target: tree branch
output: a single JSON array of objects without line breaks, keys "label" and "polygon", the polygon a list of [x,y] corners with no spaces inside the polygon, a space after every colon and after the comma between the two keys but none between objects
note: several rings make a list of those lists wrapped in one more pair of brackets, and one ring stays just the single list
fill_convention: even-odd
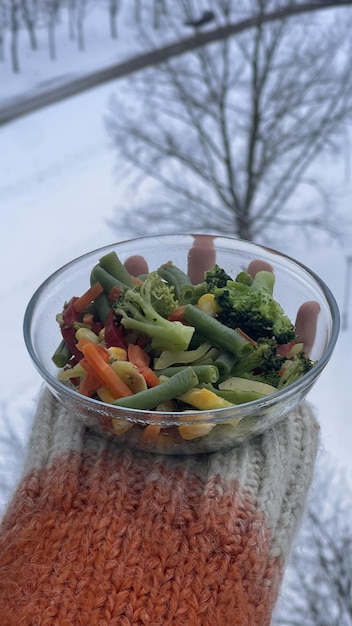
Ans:
[{"label": "tree branch", "polygon": [[214,42],[230,37],[263,24],[296,16],[305,13],[352,5],[352,0],[313,1],[284,7],[266,14],[262,14],[251,17],[234,24],[230,24],[203,32],[198,32],[194,35],[180,40],[160,48],[136,56],[126,61],[66,82],[61,83],[58,87],[42,91],[33,96],[23,97],[19,102],[17,99],[10,101],[0,108],[0,125],[4,124],[32,112],[68,98],[103,84],[159,64],[173,57],[178,56]]}]

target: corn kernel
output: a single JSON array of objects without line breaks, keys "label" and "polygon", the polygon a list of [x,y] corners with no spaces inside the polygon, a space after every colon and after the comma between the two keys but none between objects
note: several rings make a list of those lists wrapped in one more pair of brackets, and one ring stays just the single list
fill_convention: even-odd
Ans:
[{"label": "corn kernel", "polygon": [[121,435],[129,431],[133,426],[133,422],[129,422],[125,420],[115,419],[117,418],[112,418],[112,427],[114,434],[119,435]]},{"label": "corn kernel", "polygon": [[181,437],[185,440],[191,440],[200,437],[208,435],[210,431],[214,428],[215,424],[203,423],[198,423],[200,424],[179,425],[178,430]]},{"label": "corn kernel", "polygon": [[206,293],[208,294],[203,294],[199,299],[197,304],[198,308],[209,315],[213,317],[218,313],[219,309],[218,305],[216,304],[214,294],[212,294]]},{"label": "corn kernel", "polygon": [[102,386],[97,390],[97,394],[100,400],[108,404],[112,404],[116,398],[116,397],[112,395],[106,387]]},{"label": "corn kernel", "polygon": [[232,403],[219,396],[213,392],[207,389],[201,389],[195,388],[185,392],[182,396],[178,397],[184,402],[193,406],[199,410],[213,410],[221,408],[226,408],[232,406]]},{"label": "corn kernel", "polygon": [[127,361],[127,352],[124,348],[118,347],[113,346],[108,348],[108,352],[110,357],[110,360],[115,361],[115,360],[120,361]]}]

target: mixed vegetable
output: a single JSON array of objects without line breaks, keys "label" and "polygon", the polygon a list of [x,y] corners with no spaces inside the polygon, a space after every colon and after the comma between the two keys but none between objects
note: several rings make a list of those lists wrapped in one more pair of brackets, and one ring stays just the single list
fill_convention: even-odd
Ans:
[{"label": "mixed vegetable", "polygon": [[[202,436],[213,426],[207,424],[183,426],[182,421],[189,411],[213,410],[260,399],[291,384],[311,369],[315,363],[305,354],[303,344],[297,341],[294,325],[274,297],[275,275],[262,269],[253,276],[242,270],[234,278],[217,265],[205,272],[203,282],[193,285],[187,274],[169,261],[156,270],[140,276],[131,276],[116,254],[112,252],[102,257],[91,273],[91,285],[83,295],[71,297],[56,318],[63,338],[52,358],[59,370],[58,380],[70,382],[82,395],[125,408],[180,413],[179,433],[184,439]],[[116,425],[116,432],[123,432],[124,425]]]}]

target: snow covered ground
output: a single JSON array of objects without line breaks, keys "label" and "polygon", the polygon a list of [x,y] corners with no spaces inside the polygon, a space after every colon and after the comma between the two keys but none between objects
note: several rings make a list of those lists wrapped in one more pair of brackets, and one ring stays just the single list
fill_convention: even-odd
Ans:
[{"label": "snow covered ground", "polygon": [[[125,226],[123,215],[118,213],[119,200],[128,193],[119,180],[114,153],[110,146],[103,121],[110,96],[122,83],[111,83],[39,111],[0,128],[0,245],[2,264],[2,303],[0,318],[2,357],[0,386],[2,410],[23,439],[27,436],[41,381],[27,354],[22,335],[22,320],[27,303],[33,292],[48,275],[66,262],[94,248],[124,239],[130,235]],[[12,74],[8,63],[0,66],[0,97],[2,101],[25,92],[45,81],[73,71],[77,73],[101,67],[127,55],[130,43],[121,26],[119,39],[115,42],[109,39],[104,14],[88,16],[86,34],[87,48],[85,52],[74,51],[67,43],[66,26],[62,24],[57,33],[58,60],[52,63],[48,58],[45,32],[41,33],[41,49],[36,52],[29,52],[24,34],[21,41],[22,72],[16,76]],[[349,402],[350,358],[352,343],[352,313],[349,317],[349,329],[341,333],[334,355],[309,398],[316,408],[322,428],[323,447],[352,472],[350,448],[352,437],[352,419]],[[285,247],[285,251],[309,266],[325,280],[334,293],[341,309],[344,303],[346,256],[351,253],[351,240],[344,245],[330,244],[320,248],[304,243],[297,237]],[[3,447],[0,451],[0,470],[14,481],[20,464],[20,458],[16,458],[11,466]],[[350,212],[351,188],[346,185],[341,203],[346,213]],[[107,219],[116,219],[116,228],[109,227]],[[283,249],[279,239],[274,247]]]}]

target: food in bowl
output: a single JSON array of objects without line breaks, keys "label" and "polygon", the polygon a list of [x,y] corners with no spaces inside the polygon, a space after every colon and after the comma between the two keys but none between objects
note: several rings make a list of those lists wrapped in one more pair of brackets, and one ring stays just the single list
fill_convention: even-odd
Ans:
[{"label": "food in bowl", "polygon": [[[86,284],[80,284],[80,291],[68,293],[65,285],[65,300],[56,316],[62,339],[50,359],[59,368],[54,377],[45,370],[45,377],[59,399],[98,431],[145,450],[170,453],[201,452],[227,446],[259,433],[283,416],[304,397],[329,357],[336,338],[336,312],[333,298],[328,290],[317,288],[314,277],[308,272],[317,295],[316,306],[323,309],[323,323],[332,323],[327,314],[333,309],[334,327],[328,331],[321,353],[312,358],[296,333],[293,318],[276,297],[276,267],[289,266],[289,278],[300,283],[307,270],[297,265],[303,276],[293,276],[291,265],[294,261],[255,245],[220,237],[213,240],[217,261],[208,265],[197,282],[192,282],[184,262],[175,262],[157,251],[151,260],[146,238],[95,251],[89,269],[85,267]],[[159,237],[172,257],[173,244],[185,251],[189,236],[165,236]],[[197,247],[207,249],[209,238],[196,236]],[[69,284],[69,265],[63,270]],[[242,249],[236,264],[236,247]],[[310,294],[309,289],[300,285],[299,290]],[[32,341],[28,340],[30,352],[34,353]],[[32,312],[29,305],[27,324]],[[92,256],[86,255],[85,266]]]}]

